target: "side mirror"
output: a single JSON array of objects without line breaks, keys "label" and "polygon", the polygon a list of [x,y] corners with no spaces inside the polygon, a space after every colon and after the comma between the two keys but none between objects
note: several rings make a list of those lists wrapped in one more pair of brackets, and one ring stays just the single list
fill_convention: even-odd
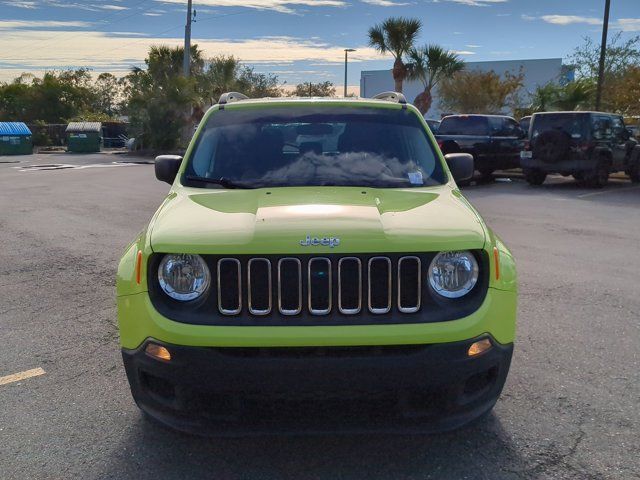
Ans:
[{"label": "side mirror", "polygon": [[473,156],[466,153],[451,153],[444,156],[455,181],[458,182],[464,182],[472,179],[475,169]]},{"label": "side mirror", "polygon": [[624,139],[627,140],[628,140],[633,137],[633,132],[631,129],[627,128],[625,128],[622,133]]},{"label": "side mirror", "polygon": [[183,159],[183,157],[175,155],[162,155],[155,158],[155,174],[157,179],[173,185]]}]

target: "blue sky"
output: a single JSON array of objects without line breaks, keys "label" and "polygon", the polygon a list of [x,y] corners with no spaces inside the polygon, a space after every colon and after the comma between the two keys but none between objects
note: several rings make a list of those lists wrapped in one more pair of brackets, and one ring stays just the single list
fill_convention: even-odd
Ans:
[{"label": "blue sky", "polygon": [[[198,19],[193,28],[193,38],[209,55],[234,54],[260,71],[274,72],[289,85],[305,81],[332,81],[337,85],[343,85],[343,48],[357,48],[351,55],[349,85],[358,85],[361,70],[390,68],[390,60],[377,54],[367,46],[367,29],[389,16],[400,15],[419,18],[425,23],[419,43],[438,43],[458,52],[468,61],[532,58],[565,57],[588,35],[599,40],[604,0],[220,0],[193,0]],[[0,0],[0,81],[5,81],[24,71],[39,73],[44,70],[86,66],[97,71],[111,71],[120,75],[135,65],[141,66],[149,45],[163,43],[176,46],[182,42],[185,19],[186,0],[91,0],[87,2],[71,2],[59,0]],[[610,32],[622,31],[623,39],[640,34],[640,12],[638,0],[612,0]]]}]

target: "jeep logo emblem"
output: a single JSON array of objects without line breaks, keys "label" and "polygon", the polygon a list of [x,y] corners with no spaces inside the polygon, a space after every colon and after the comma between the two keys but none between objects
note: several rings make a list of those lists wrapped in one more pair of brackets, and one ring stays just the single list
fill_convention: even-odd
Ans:
[{"label": "jeep logo emblem", "polygon": [[340,245],[340,239],[336,237],[326,237],[320,238],[307,235],[306,239],[299,241],[300,245],[304,247],[309,246],[328,246],[331,248],[333,248]]}]

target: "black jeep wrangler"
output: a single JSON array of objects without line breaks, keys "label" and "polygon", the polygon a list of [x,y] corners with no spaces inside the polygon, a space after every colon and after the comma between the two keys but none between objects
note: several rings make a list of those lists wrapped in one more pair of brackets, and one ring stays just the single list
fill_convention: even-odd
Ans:
[{"label": "black jeep wrangler", "polygon": [[603,187],[608,181],[609,173],[623,171],[627,173],[633,182],[640,182],[640,146],[626,127],[621,116],[613,114],[594,112],[549,112],[534,114],[531,120],[529,135],[530,140],[520,155],[520,162],[526,181],[532,185],[542,185],[548,173],[558,173],[566,176],[571,175],[580,183],[593,188]]}]

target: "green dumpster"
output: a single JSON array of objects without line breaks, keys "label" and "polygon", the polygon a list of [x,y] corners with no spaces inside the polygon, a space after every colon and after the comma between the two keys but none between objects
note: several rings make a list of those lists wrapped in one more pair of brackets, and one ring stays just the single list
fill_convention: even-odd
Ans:
[{"label": "green dumpster", "polygon": [[25,123],[19,122],[0,122],[0,155],[28,155],[33,153],[32,133]]},{"label": "green dumpster", "polygon": [[66,128],[67,142],[67,151],[80,153],[99,152],[102,138],[101,139],[102,124],[98,122],[70,122]]}]

